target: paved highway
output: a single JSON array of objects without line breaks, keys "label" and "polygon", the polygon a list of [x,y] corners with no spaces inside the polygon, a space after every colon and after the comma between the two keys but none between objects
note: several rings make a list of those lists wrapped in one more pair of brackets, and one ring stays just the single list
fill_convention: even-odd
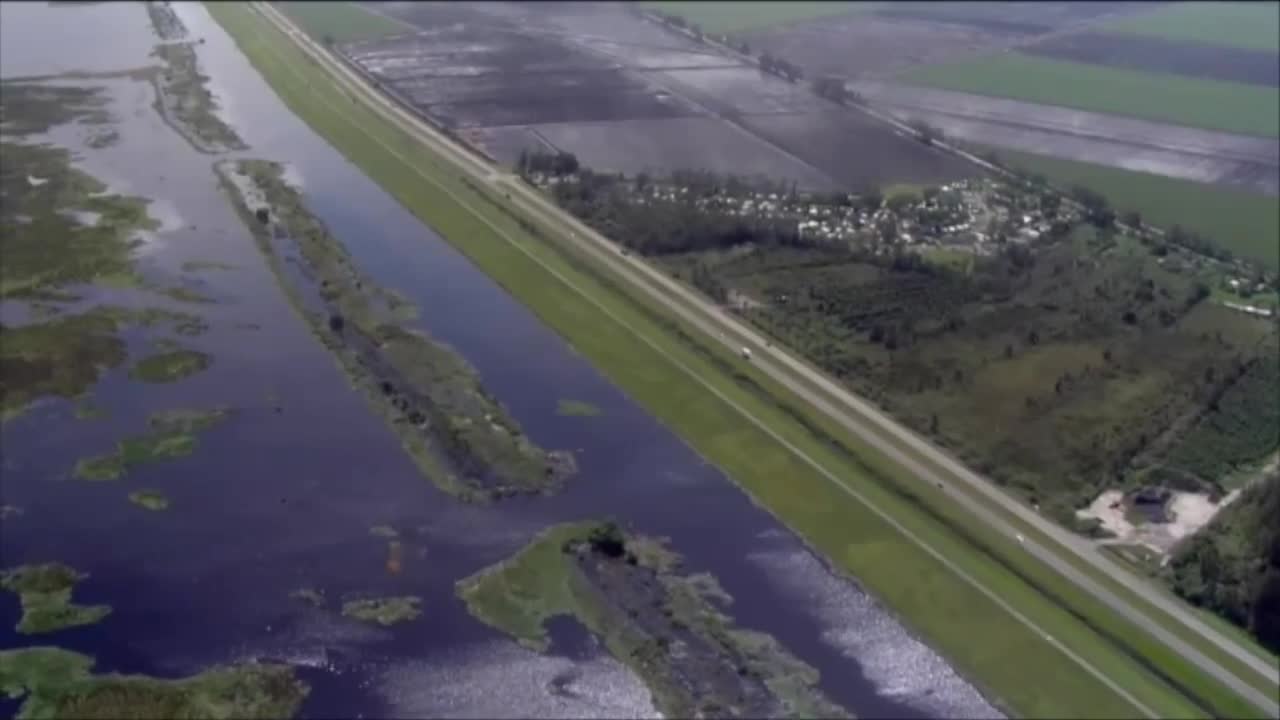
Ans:
[{"label": "paved highway", "polygon": [[[255,5],[333,75],[346,92],[359,97],[401,127],[451,160],[475,179],[499,188],[523,212],[566,230],[564,237],[583,253],[629,281],[677,317],[734,349],[751,348],[755,366],[926,482],[950,489],[952,498],[983,523],[1015,538],[1022,532],[991,507],[995,503],[1061,546],[1056,553],[1029,536],[1021,541],[1024,549],[1271,715],[1280,717],[1280,705],[1273,694],[1255,689],[1060,556],[1059,551],[1067,551],[1118,582],[1132,587],[1138,578],[1098,554],[1091,544],[1036,514],[938,448],[826,377],[823,373],[766,340],[752,328],[638,258],[620,255],[616,246],[509,173],[501,172],[444,136],[424,120],[373,88],[353,69],[332,56],[271,7]],[[1280,683],[1280,670],[1208,625],[1177,600],[1153,590],[1144,597],[1210,642],[1238,659],[1273,684]],[[953,488],[961,482],[975,494]]]}]

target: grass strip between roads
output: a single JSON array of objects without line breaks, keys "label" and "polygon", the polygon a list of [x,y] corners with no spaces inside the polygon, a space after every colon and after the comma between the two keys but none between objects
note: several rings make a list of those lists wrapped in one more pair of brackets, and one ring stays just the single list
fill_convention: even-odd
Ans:
[{"label": "grass strip between roads", "polygon": [[[1120,687],[1151,712],[1163,716],[1193,716],[1203,714],[1134,659],[1123,654],[1038,589],[1018,579],[991,556],[974,550],[970,540],[925,514],[872,465],[857,466],[764,395],[754,393],[717,367],[717,361],[732,363],[721,351],[692,348],[626,297],[548,245],[533,239],[518,222],[497,211],[480,216],[454,198],[478,204],[491,201],[458,178],[458,171],[378,115],[338,92],[327,78],[290,40],[243,5],[209,4],[209,8],[289,107],[414,213],[434,227],[492,277],[569,340],[602,371],[676,431],[843,570],[851,572],[967,674],[1019,715],[1130,717],[1140,711],[1114,688]],[[898,526],[930,548],[948,548],[947,561],[1015,607],[1038,628],[1014,621],[1009,612],[849,493],[851,487],[896,519]],[[841,474],[839,486],[806,462],[802,454]],[[1086,672],[1053,643],[1077,653],[1095,672]],[[1256,714],[1250,709],[1232,713],[1216,697],[1209,700],[1218,714]],[[743,417],[757,418],[770,432]]]}]

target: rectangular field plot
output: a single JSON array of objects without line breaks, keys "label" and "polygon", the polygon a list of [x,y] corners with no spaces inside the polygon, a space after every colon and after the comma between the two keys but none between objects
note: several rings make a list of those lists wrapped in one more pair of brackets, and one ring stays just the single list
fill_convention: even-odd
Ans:
[{"label": "rectangular field plot", "polygon": [[715,53],[698,53],[680,49],[668,48],[595,38],[582,38],[577,41],[592,50],[615,59],[627,67],[639,70],[697,68],[736,67],[740,64]]},{"label": "rectangular field plot", "polygon": [[1280,181],[1275,164],[1218,157],[1145,145],[1135,145],[1116,139],[1075,135],[1027,125],[939,113],[890,109],[898,117],[921,119],[942,131],[946,137],[984,146],[1003,148],[1143,173],[1148,173],[1197,182],[1221,185],[1245,193],[1268,194],[1274,197],[1280,193]]},{"label": "rectangular field plot", "polygon": [[543,125],[529,129],[531,133],[544,139],[559,149],[574,153],[585,166],[602,171],[620,172],[630,175],[642,172],[658,175],[681,169],[714,171],[718,173],[749,177],[762,175],[774,180],[793,181],[801,188],[819,190],[835,189],[835,183],[820,171],[793,158],[766,143],[715,118],[697,117],[654,120],[634,120],[606,123],[582,123]]},{"label": "rectangular field plot", "polygon": [[1019,53],[1007,53],[996,56],[907,70],[899,79],[915,84],[1056,105],[1265,137],[1280,137],[1280,90],[1248,85],[1118,69],[1034,57]]},{"label": "rectangular field plot", "polygon": [[806,86],[762,79],[759,70],[740,66],[732,68],[669,71],[660,73],[661,77],[674,81],[674,85],[697,101],[713,104],[719,110],[745,115],[816,112],[831,106],[816,96]]},{"label": "rectangular field plot", "polygon": [[1195,42],[1113,33],[1087,32],[1057,36],[1024,49],[1029,54],[1054,59],[1142,71],[1163,73],[1269,87],[1280,87],[1280,55],[1270,52],[1218,46]]},{"label": "rectangular field plot", "polygon": [[706,32],[734,34],[774,26],[818,18],[866,12],[883,4],[875,2],[847,2],[831,0],[792,0],[786,1],[766,0],[755,2],[712,2],[696,0],[677,0],[673,1],[655,1],[642,3],[648,8],[682,17],[688,22],[699,25]]},{"label": "rectangular field plot", "polygon": [[751,34],[747,36],[753,48],[776,54],[800,65],[809,75],[834,74],[853,76],[897,71],[914,65],[945,62],[955,57],[977,53],[1010,36],[969,26],[919,22],[878,17],[873,13],[848,18],[834,17]]},{"label": "rectangular field plot", "polygon": [[1022,35],[1032,35],[1058,29],[1067,24],[1090,20],[1108,14],[1129,12],[1151,3],[1117,2],[932,2],[898,2],[887,4],[876,12],[881,16],[970,26],[989,32]]},{"label": "rectangular field plot", "polygon": [[976,165],[925,146],[918,141],[896,133],[849,111],[828,111],[801,115],[754,116],[741,119],[741,124],[762,138],[782,147],[798,158],[826,173],[848,188],[861,189],[899,184],[936,184],[973,176],[980,172]]},{"label": "rectangular field plot", "polygon": [[695,112],[686,102],[658,91],[606,60],[549,36],[512,31],[496,20],[488,23],[462,23],[385,40],[351,44],[344,49],[351,59],[412,104],[452,127],[469,127],[687,116]]},{"label": "rectangular field plot", "polygon": [[1186,2],[1159,6],[1101,26],[1106,30],[1266,51],[1280,53],[1280,4],[1273,2]]},{"label": "rectangular field plot", "polygon": [[575,52],[561,44],[542,37],[523,35],[494,28],[480,31],[464,28],[424,31],[417,34],[351,44],[344,47],[345,54],[370,72],[388,81],[418,75],[473,76],[488,73],[517,74],[601,69],[606,66],[597,58]]},{"label": "rectangular field plot", "polygon": [[564,92],[555,94],[526,91],[506,98],[459,103],[437,103],[426,108],[426,112],[452,127],[485,127],[566,122],[584,122],[633,119],[685,117],[691,114],[678,99],[666,98],[644,89],[619,89],[601,93],[583,92]]},{"label": "rectangular field plot", "polygon": [[322,2],[311,0],[292,0],[288,2],[278,2],[272,3],[309,34],[318,39],[329,39],[338,43],[384,37],[406,32],[412,29],[396,21],[370,12],[354,4],[343,2]]}]

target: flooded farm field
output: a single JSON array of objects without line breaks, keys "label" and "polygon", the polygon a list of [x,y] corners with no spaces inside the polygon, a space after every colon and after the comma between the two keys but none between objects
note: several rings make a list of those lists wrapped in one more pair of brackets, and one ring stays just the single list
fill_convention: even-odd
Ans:
[{"label": "flooded farm field", "polygon": [[[739,629],[767,635],[816,673],[815,691],[855,716],[933,717],[992,716],[997,712],[979,693],[849,580],[837,576],[724,477],[599,374],[550,330],[287,111],[201,4],[173,3],[213,95],[209,104],[196,89],[174,108],[210,109],[203,128],[228,128],[239,142],[210,147],[194,141],[184,115],[157,112],[163,73],[125,73],[161,62],[149,53],[160,42],[142,5],[121,2],[90,6],[5,3],[3,7],[4,103],[16,102],[18,86],[43,88],[27,102],[60,96],[49,88],[95,88],[79,119],[3,136],[6,143],[66,148],[71,167],[97,182],[75,222],[108,229],[136,226],[125,248],[137,270],[33,293],[6,293],[0,307],[5,334],[99,312],[88,338],[118,328],[118,345],[106,338],[83,377],[68,378],[3,421],[0,501],[0,569],[60,562],[74,572],[49,574],[75,585],[60,602],[111,609],[95,621],[32,635],[18,629],[29,594],[0,593],[0,646],[19,653],[48,645],[65,651],[51,656],[80,674],[91,657],[94,671],[205,679],[209,667],[228,665],[266,695],[262,705],[230,706],[229,715],[357,716],[648,717],[657,712],[649,687],[584,627],[563,617],[551,620],[546,651],[531,650],[471,615],[456,583],[511,557],[550,525],[611,517],[630,532],[667,539],[689,573],[709,573],[735,602],[725,610]],[[535,446],[573,451],[577,470],[553,496],[464,503],[430,481],[290,302],[214,168],[243,160],[272,161],[369,282],[387,288],[418,310],[404,325],[454,349]],[[80,37],[82,20],[117,29],[109,56],[69,56],[63,50]],[[5,217],[7,235],[40,218]],[[17,178],[34,193],[52,176]],[[0,710],[17,711],[20,699],[5,699]],[[11,84],[15,78],[79,74]],[[142,219],[120,209],[142,206]]]},{"label": "flooded farm field", "polygon": [[1232,187],[1273,196],[1280,192],[1280,140],[1178,126],[1066,108],[953,91],[868,81],[853,83],[854,89],[882,108],[905,119],[921,119],[940,129],[946,135],[971,142]]},{"label": "flooded farm field", "polygon": [[[974,174],[972,167],[902,138],[850,110],[838,112],[803,85],[793,85],[677,34],[669,33],[617,6],[597,3],[556,3],[525,7],[517,3],[480,3],[454,7],[409,3],[378,3],[370,7],[403,23],[407,34],[346,44],[341,51],[405,102],[444,126],[463,128],[462,135],[501,162],[512,163],[522,149],[553,148],[573,153],[596,170],[628,173],[699,169],[749,176],[768,166],[771,176],[809,189],[949,181]],[[841,142],[815,153],[809,137],[814,125],[829,127]],[[777,115],[793,118],[765,131],[752,122]]]}]

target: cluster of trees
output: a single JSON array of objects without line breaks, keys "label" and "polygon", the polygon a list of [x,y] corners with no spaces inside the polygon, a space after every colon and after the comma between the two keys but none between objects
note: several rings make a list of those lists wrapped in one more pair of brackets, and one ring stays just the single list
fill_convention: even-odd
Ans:
[{"label": "cluster of trees", "polygon": [[1170,244],[1185,248],[1199,254],[1225,262],[1233,261],[1233,254],[1227,249],[1208,237],[1203,236],[1193,231],[1189,231],[1178,225],[1174,225],[1166,232],[1165,239]]},{"label": "cluster of trees", "polygon": [[691,274],[691,283],[709,297],[720,303],[726,302],[729,296],[728,287],[716,277],[713,271],[703,262],[699,261],[693,267]]},{"label": "cluster of trees", "polygon": [[1166,575],[1176,592],[1194,604],[1208,609],[1249,630],[1260,644],[1274,651],[1280,651],[1280,525],[1274,521],[1280,514],[1280,474],[1274,474],[1253,487],[1178,550],[1170,561]]},{"label": "cluster of trees", "polygon": [[1114,224],[1116,217],[1115,211],[1110,207],[1106,198],[1099,193],[1081,185],[1076,185],[1071,188],[1071,197],[1083,207],[1086,221],[1099,228],[1109,228]]},{"label": "cluster of trees", "polygon": [[654,12],[661,20],[665,24],[669,26],[681,28],[686,28],[688,25],[684,18],[677,14],[672,13]]},{"label": "cluster of trees", "polygon": [[917,133],[917,137],[923,144],[931,146],[934,142],[942,139],[943,137],[941,130],[921,120],[916,119],[909,122],[909,126]]},{"label": "cluster of trees", "polygon": [[1170,452],[1166,462],[1180,469],[1210,480],[1218,478],[1236,469],[1236,463],[1261,460],[1276,449],[1280,430],[1280,355],[1273,351],[1219,372],[1211,366],[1205,370],[1204,383],[1211,391],[1207,401],[1207,411]]},{"label": "cluster of trees", "polygon": [[[1146,229],[1140,212],[1129,210],[1118,216],[1116,211],[1100,193],[1081,185],[1075,185],[1070,190],[1070,196],[1085,208],[1085,220],[1099,228],[1111,227],[1118,218],[1128,227],[1140,232]],[[1232,252],[1210,238],[1174,224],[1166,233],[1164,243],[1143,237],[1156,254],[1165,255],[1165,243],[1181,247],[1203,256],[1230,263],[1234,258]],[[1041,174],[1005,165],[996,153],[988,151],[979,154],[979,158],[1013,173],[1033,188],[1041,189],[1042,210],[1048,214],[1050,207],[1055,214],[1062,198],[1049,187],[1047,178]]]},{"label": "cluster of trees", "polygon": [[845,106],[849,101],[857,101],[861,98],[855,93],[847,89],[845,82],[840,78],[832,76],[815,77],[812,82],[812,88],[816,95]]},{"label": "cluster of trees", "polygon": [[571,175],[578,172],[581,166],[575,155],[567,152],[560,152],[552,153],[535,150],[531,152],[527,150],[522,150],[517,160],[516,169],[521,175],[526,177],[534,173],[538,173],[559,176]]},{"label": "cluster of trees", "polygon": [[559,205],[610,237],[639,252],[652,255],[721,249],[747,244],[801,247],[812,244],[799,235],[795,221],[766,218],[744,218],[699,208],[689,199],[659,200],[643,205],[636,204],[628,187],[614,176],[600,176],[586,170],[577,183],[557,185],[552,192]]},{"label": "cluster of trees", "polygon": [[[557,184],[551,192],[560,206],[625,246],[645,254],[655,255],[727,248],[747,244],[766,246],[808,247],[817,242],[800,236],[794,219],[741,217],[697,206],[698,199],[714,193],[727,182],[739,182],[709,173],[691,172],[685,174],[693,187],[689,193],[670,200],[647,198],[645,205],[636,203],[635,191],[641,180],[629,181],[618,175],[597,173],[587,169],[579,169],[577,182]],[[529,155],[530,164],[539,165],[535,155]]]},{"label": "cluster of trees", "polygon": [[794,83],[803,78],[803,72],[800,67],[782,58],[763,51],[759,57],[759,66],[765,72],[776,75]]}]

